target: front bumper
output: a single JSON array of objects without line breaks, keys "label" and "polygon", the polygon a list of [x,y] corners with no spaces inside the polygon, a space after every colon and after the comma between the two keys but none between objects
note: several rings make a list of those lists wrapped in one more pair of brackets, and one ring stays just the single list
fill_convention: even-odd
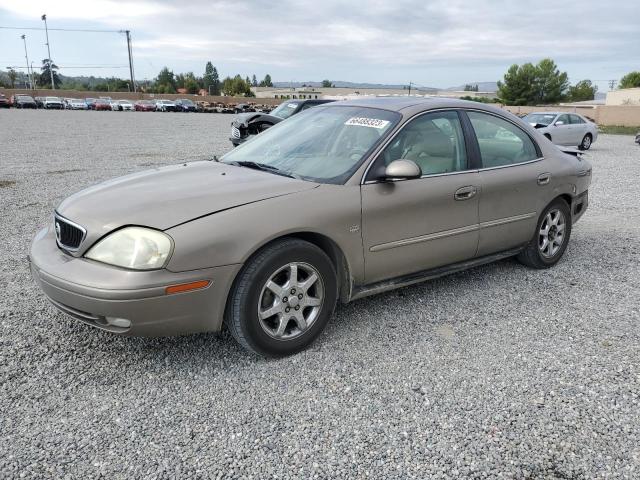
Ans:
[{"label": "front bumper", "polygon": [[[52,303],[63,312],[92,326],[118,334],[137,336],[165,336],[208,331],[217,331],[221,329],[227,295],[240,265],[232,265],[185,272],[170,272],[166,270],[146,271],[133,271],[110,266],[82,258],[71,257],[57,247],[52,226],[39,231],[32,244],[29,257],[30,268],[34,279]],[[164,292],[167,286],[192,282],[206,279],[211,282],[206,288],[168,295]],[[129,322],[129,326],[120,326]]]}]

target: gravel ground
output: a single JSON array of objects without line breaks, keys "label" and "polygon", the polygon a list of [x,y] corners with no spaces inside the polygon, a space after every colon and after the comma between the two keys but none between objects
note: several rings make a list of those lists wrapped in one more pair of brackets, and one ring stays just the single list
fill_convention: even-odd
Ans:
[{"label": "gravel ground", "polygon": [[24,259],[32,236],[48,220],[58,202],[76,190],[111,177],[154,166],[204,158],[226,151],[229,116],[221,115],[0,110],[0,217],[3,245],[0,255],[0,379],[0,478],[494,478],[640,478],[640,151],[631,137],[602,135],[587,156],[595,167],[589,209],[574,230],[565,258],[551,271],[531,271],[509,260],[339,307],[329,327],[310,350],[286,359],[262,360],[243,352],[226,333],[159,339],[121,338],[83,325],[55,311],[32,282]]}]

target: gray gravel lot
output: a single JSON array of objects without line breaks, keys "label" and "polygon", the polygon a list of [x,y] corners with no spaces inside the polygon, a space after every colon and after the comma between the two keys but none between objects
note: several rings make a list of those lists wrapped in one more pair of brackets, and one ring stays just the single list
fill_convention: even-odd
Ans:
[{"label": "gray gravel lot", "polygon": [[533,271],[509,260],[339,307],[328,329],[310,350],[286,359],[263,360],[243,352],[226,333],[162,339],[122,338],[85,326],[55,311],[32,282],[24,259],[33,234],[50,219],[56,204],[72,192],[105,179],[149,167],[205,158],[227,151],[230,116],[210,114],[26,111],[0,111],[0,223],[3,243],[0,262],[0,478],[497,478],[640,478],[640,150],[631,137],[602,135],[587,156],[595,165],[589,210],[576,226],[564,259],[550,271]]}]

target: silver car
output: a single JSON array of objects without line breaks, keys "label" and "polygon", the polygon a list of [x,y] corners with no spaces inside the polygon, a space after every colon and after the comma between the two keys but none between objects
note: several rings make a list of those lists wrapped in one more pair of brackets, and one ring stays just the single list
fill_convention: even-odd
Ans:
[{"label": "silver car", "polygon": [[566,155],[531,126],[503,110],[477,103],[445,99],[404,98],[368,99],[332,103],[312,108],[276,125],[218,159],[181,164],[138,173],[102,183],[68,197],[56,208],[51,222],[36,235],[30,250],[31,273],[44,292],[58,309],[90,325],[123,335],[166,335],[220,330],[224,324],[243,347],[263,355],[287,355],[307,347],[324,329],[338,301],[345,302],[512,256],[531,268],[545,269],[556,264],[565,252],[574,224],[586,211],[592,166],[578,155]]},{"label": "silver car", "polygon": [[588,150],[596,140],[598,135],[598,130],[597,125],[579,114],[559,112],[536,112],[526,115],[523,120],[529,123],[542,134],[554,143],[558,145],[569,146],[576,146],[582,150]]}]

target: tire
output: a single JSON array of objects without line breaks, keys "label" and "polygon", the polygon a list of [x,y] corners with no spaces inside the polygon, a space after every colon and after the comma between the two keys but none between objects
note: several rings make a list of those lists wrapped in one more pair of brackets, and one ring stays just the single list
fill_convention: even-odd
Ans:
[{"label": "tire", "polygon": [[590,133],[587,133],[583,138],[581,144],[579,145],[579,149],[582,150],[587,150],[591,147],[592,141],[592,137]]},{"label": "tire", "polygon": [[[559,198],[549,204],[541,214],[536,225],[536,230],[531,241],[527,246],[517,257],[518,261],[529,267],[537,269],[545,269],[554,266],[560,259],[563,255],[570,239],[571,231],[571,217],[569,205],[563,199]],[[558,245],[559,232],[562,232],[561,243]],[[561,221],[563,226],[561,231],[559,228]],[[547,235],[543,234],[544,229],[547,229]],[[561,213],[560,217],[556,217],[556,213]],[[546,236],[547,242],[543,242]],[[553,233],[553,237],[549,236]]]},{"label": "tire", "polygon": [[[338,292],[335,268],[328,256],[318,247],[308,242],[294,238],[278,241],[265,247],[253,256],[240,271],[229,296],[225,316],[225,324],[238,343],[247,350],[259,355],[273,357],[289,355],[305,349],[317,338],[326,326],[335,307]],[[296,280],[292,281],[292,265],[295,265]],[[304,285],[307,280],[312,283]]]}]

